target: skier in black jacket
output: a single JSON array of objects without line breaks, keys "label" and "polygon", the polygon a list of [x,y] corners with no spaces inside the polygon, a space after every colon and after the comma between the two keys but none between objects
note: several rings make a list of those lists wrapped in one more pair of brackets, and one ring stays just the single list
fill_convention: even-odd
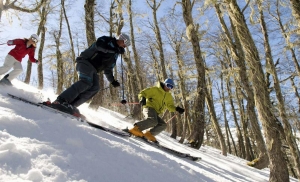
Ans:
[{"label": "skier in black jacket", "polygon": [[125,52],[124,48],[130,46],[130,39],[128,35],[121,33],[117,38],[113,37],[103,36],[98,38],[96,42],[91,45],[88,49],[84,50],[76,60],[76,71],[78,72],[79,80],[72,85],[58,96],[56,100],[51,104],[51,107],[76,116],[80,116],[79,110],[76,108],[85,102],[93,97],[100,89],[98,73],[103,71],[107,79],[112,85],[114,87],[120,86],[120,83],[114,78],[113,73],[113,68],[115,67],[117,59],[119,55]]}]

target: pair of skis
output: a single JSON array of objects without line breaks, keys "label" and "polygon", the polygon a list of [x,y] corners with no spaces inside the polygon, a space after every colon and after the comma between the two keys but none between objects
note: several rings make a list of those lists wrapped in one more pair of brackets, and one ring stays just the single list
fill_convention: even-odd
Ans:
[{"label": "pair of skis", "polygon": [[[14,99],[42,108],[55,113],[58,113],[66,117],[72,118],[77,120],[83,122],[87,123],[89,126],[102,130],[109,133],[124,137],[131,137],[131,135],[128,131],[128,129],[121,130],[119,129],[113,129],[96,124],[88,121],[79,117],[77,117],[68,113],[63,112],[50,107],[41,103],[36,103],[24,98],[13,95],[8,93],[9,96]],[[146,140],[148,139],[138,137],[134,137],[140,140],[157,148],[179,157],[188,159],[193,161],[197,161],[201,159],[201,157],[198,157],[192,156],[189,154],[180,152],[163,145]]]},{"label": "pair of skis", "polygon": [[84,119],[80,117],[75,116],[68,113],[66,113],[48,106],[41,103],[36,103],[24,98],[13,95],[8,93],[9,96],[14,99],[30,104],[35,106],[40,107],[51,112],[58,113],[64,116],[64,117],[68,117],[74,119],[75,119],[81,122],[86,122],[88,125],[98,129],[104,130],[104,131],[108,132],[122,136],[129,137],[130,135],[130,134],[116,129],[112,129],[95,124]]},{"label": "pair of skis", "polygon": [[[153,146],[164,151],[179,157],[188,159],[193,161],[197,161],[201,160],[201,157],[199,157],[191,156],[191,155],[187,153],[183,153],[176,150],[170,148],[166,146],[162,145],[158,142],[152,142],[143,137],[135,137],[135,138]],[[122,131],[128,132],[129,133],[128,129],[123,129]]]}]

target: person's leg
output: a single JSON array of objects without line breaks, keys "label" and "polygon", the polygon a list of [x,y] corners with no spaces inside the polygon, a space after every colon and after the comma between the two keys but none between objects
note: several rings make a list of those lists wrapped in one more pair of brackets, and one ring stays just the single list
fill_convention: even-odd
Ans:
[{"label": "person's leg", "polygon": [[150,128],[150,133],[155,136],[155,135],[159,135],[158,134],[166,129],[167,125],[160,117],[157,117],[158,124],[151,129]]},{"label": "person's leg", "polygon": [[96,72],[95,68],[87,61],[83,60],[84,61],[78,61],[76,65],[76,69],[78,73],[79,77],[79,80],[72,85],[58,96],[58,97],[63,99],[67,101],[68,103],[72,103],[79,95],[85,92],[93,87],[93,83],[94,75]]},{"label": "person's leg", "polygon": [[23,71],[22,65],[21,62],[20,62],[16,60],[15,61],[13,65],[13,70],[10,72],[8,77],[6,78],[11,81],[12,80],[22,73]]},{"label": "person's leg", "polygon": [[144,108],[143,111],[144,117],[145,119],[139,122],[135,123],[133,128],[129,130],[130,133],[134,135],[139,137],[143,137],[145,135],[141,132],[144,130],[154,126],[157,124],[156,118],[158,117],[156,111],[154,109],[150,108]]},{"label": "person's leg", "polygon": [[5,58],[5,60],[3,64],[4,65],[0,67],[0,75],[3,75],[4,74],[12,68],[15,62],[15,60],[12,56],[8,54]]},{"label": "person's leg", "polygon": [[141,121],[134,124],[136,126],[138,126],[141,131],[142,131],[151,127],[153,127],[157,125],[158,123],[158,119],[157,121],[158,116],[157,111],[156,113],[155,109],[151,108],[143,108],[143,114],[145,119]]},{"label": "person's leg", "polygon": [[80,105],[89,100],[99,91],[100,87],[99,82],[99,78],[98,74],[95,73],[93,76],[93,84],[91,88],[80,94],[79,94],[77,98],[70,103],[71,104],[76,107],[80,106]]}]

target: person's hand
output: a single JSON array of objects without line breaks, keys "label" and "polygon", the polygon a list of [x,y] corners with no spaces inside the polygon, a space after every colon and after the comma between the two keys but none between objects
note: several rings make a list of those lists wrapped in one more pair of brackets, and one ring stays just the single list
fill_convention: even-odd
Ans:
[{"label": "person's hand", "polygon": [[119,87],[120,85],[120,84],[117,80],[113,80],[115,81],[111,82],[112,86],[115,87]]},{"label": "person's hand", "polygon": [[117,53],[122,54],[124,54],[125,53],[125,49],[121,47],[118,47],[117,49]]},{"label": "person's hand", "polygon": [[141,106],[146,105],[146,98],[144,97],[142,97],[139,102],[139,103]]},{"label": "person's hand", "polygon": [[8,42],[7,40],[7,45],[13,45],[13,40],[9,40]]},{"label": "person's hand", "polygon": [[39,65],[40,63],[40,61],[38,60],[36,60],[36,64]]},{"label": "person's hand", "polygon": [[185,110],[182,108],[178,106],[177,105],[176,110],[179,114],[183,114]]}]

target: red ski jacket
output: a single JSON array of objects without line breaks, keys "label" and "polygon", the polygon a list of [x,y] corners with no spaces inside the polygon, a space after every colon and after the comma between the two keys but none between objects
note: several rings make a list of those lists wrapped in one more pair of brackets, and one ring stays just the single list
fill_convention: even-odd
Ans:
[{"label": "red ski jacket", "polygon": [[28,39],[14,39],[12,44],[10,45],[15,45],[15,49],[14,47],[8,54],[12,56],[21,63],[22,59],[23,58],[28,54],[30,62],[36,63],[38,61],[34,58],[35,46],[31,45],[31,46],[27,48],[26,45]]}]

